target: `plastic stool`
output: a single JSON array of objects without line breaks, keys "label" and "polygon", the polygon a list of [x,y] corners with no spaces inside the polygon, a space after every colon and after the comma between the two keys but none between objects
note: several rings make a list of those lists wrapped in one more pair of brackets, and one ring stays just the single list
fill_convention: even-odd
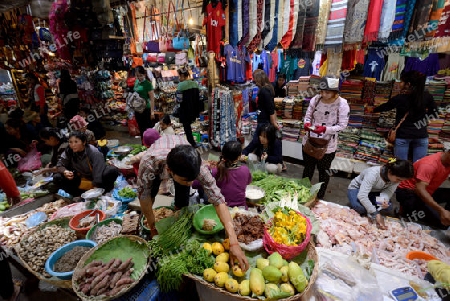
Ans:
[{"label": "plastic stool", "polygon": [[208,142],[209,140],[209,135],[207,134],[203,134],[201,137],[201,142]]}]

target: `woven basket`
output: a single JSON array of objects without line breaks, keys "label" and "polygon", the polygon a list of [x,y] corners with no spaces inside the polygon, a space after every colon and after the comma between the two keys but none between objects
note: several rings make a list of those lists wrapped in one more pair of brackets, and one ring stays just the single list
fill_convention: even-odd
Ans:
[{"label": "woven basket", "polygon": [[80,299],[93,301],[96,300],[103,300],[101,301],[111,300],[119,297],[130,291],[132,289],[138,284],[147,272],[150,264],[149,256],[148,255],[146,266],[141,268],[142,270],[135,282],[134,281],[131,285],[124,289],[114,296],[107,296],[103,295],[99,296],[87,296],[79,290],[79,285],[77,281],[81,276],[82,270],[87,264],[87,262],[96,251],[100,249],[105,245],[116,239],[125,238],[137,243],[143,244],[147,244],[147,241],[137,236],[129,235],[123,235],[121,236],[114,237],[93,248],[89,251],[81,258],[76,267],[72,279],[72,286],[74,291]]},{"label": "woven basket", "polygon": [[[47,277],[33,270],[28,264],[22,257],[20,252],[20,248],[16,246],[15,248],[17,255],[26,269],[39,279],[47,282],[54,286],[62,288],[72,288],[72,280],[62,280],[56,277]],[[56,219],[46,223],[39,225],[39,226],[23,235],[21,239],[22,240],[28,239],[30,235],[37,231],[45,228],[52,225],[58,225],[64,228],[70,229],[69,222],[72,216],[66,217],[60,219]]]},{"label": "woven basket", "polygon": [[[213,296],[226,297],[226,301],[227,300],[258,300],[247,296],[242,296],[236,293],[231,293],[222,288],[220,288],[213,284],[206,281],[202,278],[198,276],[190,274],[184,275],[192,280],[196,281],[197,289],[199,295],[200,301],[207,301],[211,300]],[[314,284],[318,276],[319,264],[318,259],[318,255],[313,244],[309,243],[307,247],[307,251],[308,251],[306,260],[312,259],[315,263],[314,269],[307,286],[303,292],[290,297],[283,299],[279,299],[285,301],[292,301],[303,300],[302,297],[307,295],[309,291]],[[213,300],[221,300],[225,298],[219,298]],[[207,292],[208,296],[205,296],[205,292]],[[197,288],[201,287],[201,290]]]}]

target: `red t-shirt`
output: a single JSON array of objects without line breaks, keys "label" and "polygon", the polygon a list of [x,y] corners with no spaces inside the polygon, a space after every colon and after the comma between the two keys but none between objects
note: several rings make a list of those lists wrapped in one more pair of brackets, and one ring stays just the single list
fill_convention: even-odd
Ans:
[{"label": "red t-shirt", "polygon": [[8,170],[3,163],[3,162],[0,161],[0,187],[8,197],[16,197],[20,196],[20,193],[17,187],[14,179]]},{"label": "red t-shirt", "polygon": [[427,156],[415,162],[413,166],[414,166],[415,176],[411,179],[403,181],[399,184],[398,188],[409,189],[413,190],[416,186],[417,181],[425,182],[429,184],[426,189],[430,195],[434,193],[440,186],[450,175],[450,167],[446,167],[442,164],[441,160],[442,152],[440,152],[435,154]]},{"label": "red t-shirt", "polygon": [[212,51],[216,53],[216,57],[220,57],[220,42],[222,38],[222,28],[225,24],[226,19],[224,10],[220,1],[214,8],[212,4],[213,3],[209,3],[206,8],[206,13],[203,21],[203,25],[206,25],[207,33],[207,51]]}]

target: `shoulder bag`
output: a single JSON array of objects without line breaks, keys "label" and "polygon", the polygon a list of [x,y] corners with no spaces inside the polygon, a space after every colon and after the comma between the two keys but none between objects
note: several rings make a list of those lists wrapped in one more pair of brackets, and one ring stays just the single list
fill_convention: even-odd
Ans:
[{"label": "shoulder bag", "polygon": [[[321,160],[324,156],[327,150],[330,140],[328,139],[313,137],[310,136],[310,132],[308,130],[308,134],[307,139],[305,145],[303,145],[303,152],[312,157],[313,157],[318,160]],[[314,114],[315,109],[321,100],[319,99],[316,103],[312,111],[312,116],[313,118]],[[311,119],[311,124],[313,124],[313,119]]]},{"label": "shoulder bag", "polygon": [[389,130],[387,138],[387,142],[391,144],[395,144],[396,136],[396,132],[401,125],[405,120],[409,113],[410,112],[407,112],[397,125],[398,126],[393,127]]}]

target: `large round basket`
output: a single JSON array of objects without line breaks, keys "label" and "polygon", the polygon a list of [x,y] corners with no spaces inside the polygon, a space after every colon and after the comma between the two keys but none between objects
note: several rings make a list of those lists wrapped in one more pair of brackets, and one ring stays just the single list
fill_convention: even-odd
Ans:
[{"label": "large round basket", "polygon": [[[39,273],[33,270],[27,262],[23,258],[21,255],[20,245],[15,247],[16,252],[24,267],[40,280],[46,281],[47,282],[54,286],[62,288],[72,288],[72,280],[62,280],[56,277],[45,277],[45,275]],[[60,219],[56,219],[38,226],[34,229],[22,236],[21,240],[27,240],[30,235],[35,232],[43,229],[49,226],[56,225],[60,226],[64,228],[70,229],[69,224],[70,219],[74,216],[65,217]]]},{"label": "large round basket", "polygon": [[[141,280],[147,272],[150,262],[149,250],[147,246],[147,241],[137,236],[128,235],[113,237],[87,252],[79,261],[72,277],[72,283],[73,289],[79,298],[83,300],[111,300],[120,297],[135,287]],[[118,258],[124,261],[131,257],[132,257],[135,264],[133,273],[131,274],[131,278],[135,280],[131,285],[124,289],[114,296],[107,296],[103,295],[99,296],[87,296],[80,291],[78,280],[82,276],[83,268],[93,260],[102,260],[103,262],[107,262],[113,258]]]},{"label": "large round basket", "polygon": [[[190,274],[184,275],[191,279],[195,282],[200,301],[210,301],[208,300],[220,301],[247,300],[245,301],[255,300],[259,300],[246,296],[242,296],[236,293],[231,293],[227,291],[223,288],[220,288],[215,285],[204,280],[202,277]],[[289,298],[281,299],[279,300],[288,301],[308,301],[308,294],[311,288],[314,284],[318,276],[319,263],[318,260],[318,255],[313,244],[309,243],[306,249],[308,253],[307,254],[306,260],[312,259],[315,263],[314,270],[309,280],[306,288],[303,292],[290,297]]]}]

